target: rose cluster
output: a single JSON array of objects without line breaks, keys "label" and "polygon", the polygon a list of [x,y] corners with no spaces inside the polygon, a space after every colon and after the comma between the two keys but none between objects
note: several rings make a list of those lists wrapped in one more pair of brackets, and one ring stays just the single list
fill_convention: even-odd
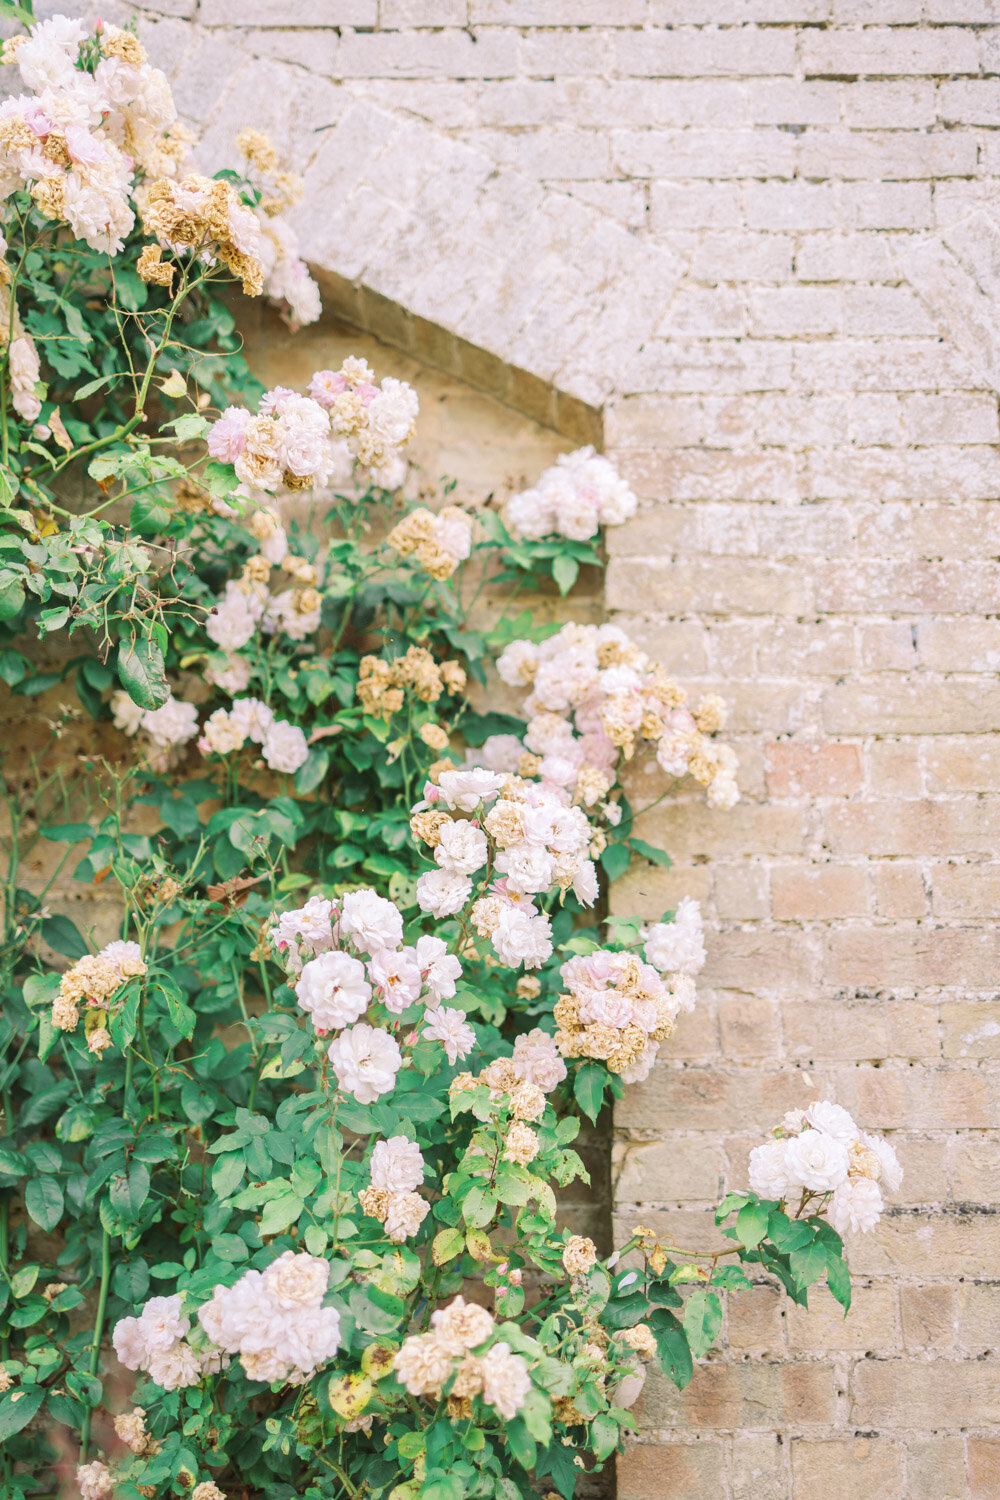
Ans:
[{"label": "rose cluster", "polygon": [[359,1193],[360,1204],[365,1214],[384,1224],[387,1236],[393,1243],[401,1243],[407,1238],[415,1235],[430,1209],[430,1204],[415,1191],[424,1180],[425,1164],[420,1148],[405,1136],[394,1136],[376,1142],[369,1163],[370,1185]]},{"label": "rose cluster", "polygon": [[246,128],[237,135],[236,144],[251,169],[267,183],[267,191],[262,193],[256,211],[261,230],[258,254],[262,265],[265,295],[271,300],[287,306],[287,320],[293,331],[318,319],[321,309],[319,289],[300,256],[297,236],[282,214],[301,200],[304,185],[300,176],[280,170],[277,149],[264,133]]},{"label": "rose cluster", "polygon": [[113,1042],[105,1024],[108,1001],[133,977],[144,975],[148,971],[138,944],[130,941],[116,940],[107,945],[97,955],[85,955],[60,976],[58,992],[52,1006],[51,1018],[53,1026],[62,1031],[74,1031],[79,1023],[81,1003],[88,1008],[97,1024],[87,1026],[88,1050],[99,1058]]},{"label": "rose cluster", "polygon": [[419,406],[417,395],[409,384],[387,376],[377,385],[374,374],[365,360],[351,357],[345,360],[339,371],[322,370],[315,373],[309,385],[309,394],[328,414],[331,432],[347,444],[356,462],[369,470],[372,483],[388,490],[397,489],[405,477],[406,467],[402,451],[412,437]]},{"label": "rose cluster", "polygon": [[[465,690],[467,679],[465,671],[457,661],[437,662],[426,648],[411,645],[405,653],[387,660],[371,655],[363,655],[360,662],[356,696],[367,714],[388,721],[405,707],[407,689],[422,703],[436,703],[444,693],[457,694]],[[445,733],[443,740],[438,736],[424,741],[434,748],[444,748],[448,739]]]},{"label": "rose cluster", "polygon": [[411,812],[411,832],[431,849],[437,868],[418,877],[417,899],[421,909],[439,917],[456,914],[472,899],[476,882],[486,887],[469,913],[478,936],[489,938],[500,961],[507,966],[539,967],[551,954],[551,924],[531,899],[553,889],[572,890],[581,904],[592,905],[597,895],[597,875],[590,854],[595,832],[586,816],[563,789],[476,767],[447,769],[424,786],[424,796]]},{"label": "rose cluster", "polygon": [[218,1349],[196,1349],[187,1336],[191,1328],[191,1319],[183,1312],[183,1295],[175,1294],[167,1297],[155,1297],[147,1301],[140,1316],[121,1318],[113,1330],[112,1343],[120,1362],[128,1369],[145,1371],[155,1383],[167,1391],[198,1384],[204,1374],[217,1372],[223,1365]]},{"label": "rose cluster", "polygon": [[843,1236],[848,1232],[868,1232],[877,1225],[884,1207],[882,1188],[894,1193],[901,1184],[903,1173],[895,1152],[887,1140],[861,1131],[845,1108],[825,1100],[786,1114],[773,1140],[751,1150],[749,1162],[749,1186],[764,1199],[804,1203],[815,1198],[824,1200],[813,1212],[825,1212],[834,1229]]},{"label": "rose cluster", "polygon": [[452,1303],[431,1313],[431,1332],[408,1337],[393,1360],[397,1378],[411,1395],[436,1400],[447,1393],[449,1415],[468,1419],[473,1413],[472,1400],[477,1397],[509,1421],[521,1408],[532,1384],[527,1363],[521,1355],[513,1353],[508,1342],[495,1341],[496,1325],[488,1310],[474,1303],[466,1303],[460,1294]]},{"label": "rose cluster", "polygon": [[442,580],[452,575],[459,564],[471,555],[472,519],[468,513],[455,506],[445,506],[438,514],[420,506],[409,512],[389,533],[386,543],[403,557],[414,556],[422,569],[436,579]]},{"label": "rose cluster", "polygon": [[158,241],[143,250],[136,268],[141,279],[172,289],[175,269],[161,258],[164,248],[176,255],[189,252],[210,265],[220,260],[248,295],[259,295],[264,286],[263,269],[259,254],[261,234],[258,217],[243,202],[233,184],[190,173],[179,179],[164,176],[141,187],[136,195],[144,230]]},{"label": "rose cluster", "polygon": [[147,744],[147,759],[152,769],[159,771],[167,770],[174,762],[180,749],[196,736],[198,729],[198,717],[196,705],[177,699],[171,694],[157,710],[143,710],[124,690],[117,690],[111,694],[110,704],[114,725],[121,732],[132,738],[141,732]]},{"label": "rose cluster", "polygon": [[327,1052],[340,1086],[364,1105],[392,1091],[404,1057],[393,1031],[361,1020],[371,1009],[372,1019],[380,1019],[376,1007],[396,1018],[418,1003],[424,1005],[423,1036],[442,1043],[451,1063],[470,1052],[476,1039],[463,1011],[440,1004],[455,995],[462,968],[441,939],[431,935],[419,936],[415,945],[403,945],[403,918],[394,903],[364,888],[334,900],[314,896],[302,908],[282,914],[267,936],[273,949],[281,955],[290,973],[298,1004],[309,1015],[319,1035],[338,1032]]},{"label": "rose cluster", "polygon": [[235,698],[230,710],[218,709],[205,720],[197,746],[203,754],[225,755],[239,752],[249,740],[260,745],[262,758],[272,770],[292,774],[304,763],[308,756],[306,737],[301,729],[287,721],[276,719],[271,709],[261,701],[251,698]]},{"label": "rose cluster", "polygon": [[16,64],[30,93],[7,98],[0,107],[0,197],[26,187],[41,215],[68,225],[73,234],[101,253],[118,255],[135,219],[130,199],[136,172],[168,178],[178,171],[190,151],[191,134],[179,125],[169,85],[163,73],[149,65],[144,48],[133,33],[108,23],[99,28],[84,63],[80,44],[91,41],[85,24],[58,14],[33,26],[29,35],[9,39],[3,46],[3,63]]},{"label": "rose cluster", "polygon": [[630,759],[645,742],[655,747],[656,760],[667,775],[678,778],[688,775],[707,788],[707,800],[712,807],[729,808],[738,800],[736,753],[709,738],[724,725],[725,707],[716,695],[708,695],[690,710],[684,690],[632,643],[624,631],[613,625],[592,626],[569,624],[540,644],[518,639],[506,648],[497,663],[498,674],[508,685],[532,689],[523,707],[529,718],[524,745],[540,757],[539,775],[572,788],[582,801],[597,801],[619,758]]},{"label": "rose cluster", "polygon": [[325,1259],[289,1249],[263,1271],[247,1270],[232,1287],[216,1286],[212,1298],[198,1309],[198,1321],[213,1346],[228,1355],[237,1355],[249,1380],[303,1385],[340,1347],[340,1318],[336,1309],[322,1306],[329,1282],[329,1264]]},{"label": "rose cluster", "polygon": [[[551,1036],[537,1028],[516,1038],[513,1056],[495,1058],[477,1075],[462,1072],[451,1083],[449,1093],[452,1098],[479,1088],[488,1088],[491,1116],[498,1125],[502,1139],[501,1159],[526,1167],[538,1154],[541,1148],[539,1137],[531,1125],[542,1119],[546,1109],[546,1095],[565,1079],[567,1070]],[[485,1152],[474,1145],[467,1153],[466,1163]],[[488,1163],[483,1170],[489,1175]]]},{"label": "rose cluster", "polygon": [[[677,1013],[694,1007],[695,989],[691,973],[678,969],[667,981],[652,963],[644,962],[632,953],[597,949],[586,955],[576,955],[561,966],[560,973],[566,990],[553,1007],[558,1028],[554,1040],[563,1057],[599,1059],[628,1084],[647,1078],[661,1043],[672,1034]],[[666,957],[669,940],[652,938],[645,947],[647,955],[663,951]],[[668,931],[671,924],[658,924],[658,928]],[[689,902],[687,907],[697,912],[696,903]]]},{"label": "rose cluster", "polygon": [[280,490],[297,491],[327,484],[335,476],[349,474],[349,455],[342,440],[332,430],[329,416],[320,401],[280,386],[267,391],[258,402],[256,414],[243,407],[229,406],[212,426],[207,439],[209,455],[217,461],[233,465],[238,480],[251,493],[273,494]]},{"label": "rose cluster", "polygon": [[505,506],[505,519],[512,532],[524,538],[536,539],[559,534],[571,540],[584,541],[596,535],[601,526],[621,525],[636,512],[637,498],[608,460],[588,446],[567,455],[560,455],[555,465],[545,470],[536,485],[511,497]]}]

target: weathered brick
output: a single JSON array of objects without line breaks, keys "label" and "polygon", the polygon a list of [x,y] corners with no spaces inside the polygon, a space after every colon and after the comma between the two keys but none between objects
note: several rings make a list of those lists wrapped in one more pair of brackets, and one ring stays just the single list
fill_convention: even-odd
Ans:
[{"label": "weathered brick", "polygon": [[937,1437],[928,1439],[912,1438],[907,1445],[907,1460],[908,1500],[970,1500],[966,1474],[966,1453],[964,1440],[959,1437]]},{"label": "weathered brick", "polygon": [[772,898],[773,914],[776,920],[803,919],[817,919],[829,921],[845,917],[867,916],[870,908],[868,873],[860,867],[829,865],[818,866],[776,867],[772,872]]},{"label": "weathered brick", "polygon": [[928,898],[923,874],[919,867],[892,862],[874,867],[871,872],[875,898],[875,910],[880,917],[902,919],[920,918],[926,915],[928,908]]},{"label": "weathered brick", "polygon": [[772,796],[787,797],[818,796],[849,796],[859,790],[863,781],[861,750],[855,745],[824,744],[783,741],[767,747],[766,755],[768,787]]},{"label": "weathered brick", "polygon": [[958,1325],[958,1300],[956,1288],[948,1284],[930,1283],[925,1285],[905,1283],[900,1290],[900,1305],[904,1345],[908,1353],[924,1350],[945,1350],[954,1346]]},{"label": "weathered brick", "polygon": [[798,1307],[789,1300],[787,1304],[788,1347],[795,1352],[865,1351],[875,1348],[884,1351],[896,1350],[899,1340],[899,1321],[894,1288],[886,1283],[865,1284],[861,1281],[853,1287],[851,1314],[845,1319],[843,1308],[823,1286],[810,1291],[808,1309]]},{"label": "weathered brick", "polygon": [[818,1363],[752,1363],[737,1365],[700,1363],[697,1377],[680,1395],[654,1367],[650,1367],[641,1405],[642,1419],[651,1425],[674,1428],[690,1425],[705,1429],[728,1430],[740,1428],[756,1413],[770,1424],[831,1422],[836,1404],[834,1370]]},{"label": "weathered brick", "polygon": [[696,1441],[691,1443],[673,1443],[666,1447],[656,1444],[629,1443],[616,1465],[617,1489],[619,1500],[648,1500],[653,1493],[667,1500],[681,1500],[696,1493],[721,1492],[723,1482],[723,1452],[721,1444]]},{"label": "weathered brick", "polygon": [[993,854],[1000,831],[1000,806],[991,798],[980,801],[898,801],[883,799],[866,802],[830,803],[824,814],[830,847],[836,855],[862,855],[959,856],[963,854]]},{"label": "weathered brick", "polygon": [[901,1444],[884,1440],[857,1437],[838,1441],[816,1441],[794,1440],[792,1444],[792,1471],[795,1485],[804,1491],[821,1491],[828,1500],[855,1500],[859,1492],[886,1496],[903,1493],[904,1450]]},{"label": "weathered brick", "polygon": [[855,1367],[852,1379],[851,1420],[865,1427],[886,1426],[939,1428],[965,1426],[970,1410],[974,1410],[980,1423],[990,1425],[1000,1421],[1000,1384],[997,1380],[997,1367],[991,1362],[973,1363],[939,1360],[926,1363],[874,1359],[863,1361]]}]

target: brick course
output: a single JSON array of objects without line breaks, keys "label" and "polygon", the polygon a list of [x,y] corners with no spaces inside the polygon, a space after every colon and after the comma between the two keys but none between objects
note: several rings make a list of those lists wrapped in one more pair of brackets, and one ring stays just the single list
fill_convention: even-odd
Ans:
[{"label": "brick course", "polygon": [[[348,318],[482,386],[575,439],[597,430],[643,498],[639,516],[609,539],[608,607],[696,687],[717,686],[731,699],[745,801],[727,816],[685,797],[645,819],[644,836],[667,844],[678,863],[669,873],[638,862],[615,892],[615,906],[655,917],[687,890],[701,899],[712,930],[701,1007],[682,1024],[668,1056],[617,1110],[619,1227],[647,1221],[696,1240],[711,1234],[705,1211],[723,1185],[743,1183],[747,1150],[786,1108],[827,1092],[895,1141],[907,1175],[879,1232],[851,1248],[858,1304],[845,1324],[822,1293],[806,1317],[771,1292],[732,1299],[722,1345],[683,1396],[654,1375],[637,1409],[640,1431],[618,1468],[621,1500],[858,1495],[963,1500],[1000,1494],[1000,1276],[996,1263],[1000,1118],[998,697],[1000,285],[1000,7],[995,0],[390,0],[309,0],[288,31],[262,0],[200,0],[150,0],[143,23],[171,58],[185,108],[221,150],[242,110],[296,143],[312,194],[300,227]],[[658,794],[652,777],[635,783],[638,798]]]}]

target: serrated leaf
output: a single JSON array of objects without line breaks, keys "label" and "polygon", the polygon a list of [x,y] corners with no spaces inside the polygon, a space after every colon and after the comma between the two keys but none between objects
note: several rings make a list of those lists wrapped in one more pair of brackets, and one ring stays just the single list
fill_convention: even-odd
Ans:
[{"label": "serrated leaf", "polygon": [[460,1254],[465,1247],[465,1237],[461,1229],[454,1227],[450,1227],[441,1230],[436,1234],[432,1243],[431,1252],[433,1263],[437,1266],[443,1266]]},{"label": "serrated leaf", "polygon": [[632,850],[653,863],[669,869],[672,865],[671,856],[664,850],[635,837],[630,837],[628,843]]},{"label": "serrated leaf", "polygon": [[553,559],[551,567],[552,576],[562,596],[566,595],[576,581],[579,574],[579,563],[575,558],[562,554]]},{"label": "serrated leaf", "polygon": [[623,843],[609,843],[600,854],[600,863],[608,877],[609,881],[614,882],[627,871],[631,858],[630,851],[627,845]]}]

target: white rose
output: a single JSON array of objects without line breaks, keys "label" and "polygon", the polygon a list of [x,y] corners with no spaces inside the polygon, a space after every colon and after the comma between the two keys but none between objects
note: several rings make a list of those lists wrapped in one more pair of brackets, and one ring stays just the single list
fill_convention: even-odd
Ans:
[{"label": "white rose", "polygon": [[357,1020],[368,1007],[371,999],[371,988],[366,978],[364,965],[356,958],[341,951],[323,953],[306,963],[294,987],[299,1006],[312,1015],[314,1025],[323,1030],[339,1030]]},{"label": "white rose", "polygon": [[791,1138],[785,1144],[785,1157],[790,1185],[800,1186],[811,1192],[822,1193],[832,1191],[847,1178],[849,1165],[847,1149],[843,1143],[818,1130],[808,1129],[799,1135]]},{"label": "white rose", "polygon": [[392,1091],[402,1059],[398,1044],[389,1033],[361,1022],[340,1033],[327,1052],[341,1087],[362,1104],[371,1104],[382,1095]]},{"label": "white rose", "polygon": [[866,1178],[850,1178],[836,1186],[827,1211],[829,1220],[834,1229],[843,1237],[848,1232],[870,1232],[878,1222],[882,1212],[883,1201],[878,1183]]},{"label": "white rose", "polygon": [[377,1142],[373,1150],[369,1166],[372,1186],[392,1194],[412,1192],[424,1181],[425,1163],[418,1144],[403,1136],[394,1136]]},{"label": "white rose", "polygon": [[439,832],[439,841],[434,851],[435,862],[442,868],[460,875],[471,875],[488,862],[488,845],[484,833],[474,823],[464,820],[458,820],[444,825]]},{"label": "white rose", "polygon": [[846,1144],[858,1138],[859,1132],[857,1126],[848,1112],[842,1106],[825,1101],[810,1104],[804,1113],[805,1123]]},{"label": "white rose", "polygon": [[394,903],[377,895],[374,890],[367,888],[350,893],[343,898],[341,913],[341,931],[361,950],[370,954],[397,949],[402,941],[403,929],[402,917]]},{"label": "white rose", "polygon": [[749,1181],[751,1189],[766,1200],[782,1200],[788,1190],[788,1172],[785,1157],[786,1141],[771,1141],[752,1149],[749,1159]]},{"label": "white rose", "polygon": [[447,870],[438,869],[421,874],[417,881],[416,896],[420,909],[438,918],[454,914],[462,909],[469,899],[473,889],[472,882],[466,877]]}]

